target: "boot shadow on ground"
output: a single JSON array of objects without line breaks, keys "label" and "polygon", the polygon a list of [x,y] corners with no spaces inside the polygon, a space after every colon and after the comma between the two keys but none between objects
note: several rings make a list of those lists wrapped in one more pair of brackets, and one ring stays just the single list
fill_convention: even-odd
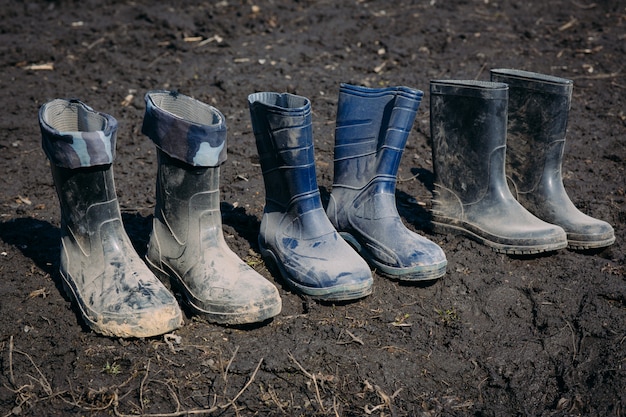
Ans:
[{"label": "boot shadow on ground", "polygon": [[[415,227],[418,232],[425,232],[432,233],[432,216],[430,211],[416,201],[414,197],[402,191],[396,190],[396,204],[399,214],[407,222]],[[411,172],[414,178],[421,182],[428,190],[432,194],[434,187],[434,173],[424,168],[412,168]]]},{"label": "boot shadow on ground", "polygon": [[50,275],[53,279],[58,289],[63,293],[62,287],[57,273],[60,254],[60,230],[49,223],[45,221],[32,218],[19,218],[0,223],[0,238],[6,243],[15,247],[21,251],[23,255],[31,259],[35,264],[39,268]]},{"label": "boot shadow on ground", "polygon": [[[17,218],[9,221],[0,223],[0,238],[6,243],[15,247],[21,251],[24,256],[31,259],[37,267],[49,275],[57,290],[66,302],[71,301],[65,291],[58,271],[60,255],[60,229],[45,221],[32,218]],[[84,332],[89,333],[91,330],[84,321],[80,312],[72,302],[72,311],[76,314],[78,323]]]},{"label": "boot shadow on ground", "polygon": [[255,251],[260,252],[258,244],[258,239],[260,228],[260,221],[255,215],[247,214],[245,207],[236,207],[229,203],[222,201],[220,204],[221,215],[223,224],[231,227],[236,231],[238,235],[245,239]]}]

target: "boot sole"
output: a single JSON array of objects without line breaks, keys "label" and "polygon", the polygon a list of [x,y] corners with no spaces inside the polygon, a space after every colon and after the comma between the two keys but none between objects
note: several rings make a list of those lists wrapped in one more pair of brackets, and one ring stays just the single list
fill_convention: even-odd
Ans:
[{"label": "boot sole", "polygon": [[292,289],[297,292],[311,297],[317,300],[333,302],[354,300],[368,296],[372,293],[372,282],[366,282],[365,284],[351,285],[353,286],[346,285],[323,288],[315,288],[304,286],[294,281],[291,276],[278,259],[274,253],[259,242],[261,254],[265,260],[271,262],[279,271],[283,279],[288,285]]},{"label": "boot sole", "polygon": [[567,248],[574,250],[585,250],[596,249],[611,246],[615,241],[614,235],[612,238],[604,239],[605,240],[588,241],[572,240],[568,239],[568,243]]},{"label": "boot sole", "polygon": [[432,229],[435,233],[444,234],[463,235],[489,247],[496,252],[501,253],[515,255],[529,255],[558,250],[566,248],[568,244],[566,240],[533,245],[519,245],[511,243],[498,243],[481,236],[461,226],[457,226],[433,221],[431,224]]},{"label": "boot sole", "polygon": [[[171,332],[182,326],[183,322],[182,316],[172,319],[166,328],[156,329],[147,328],[139,324],[120,323],[116,321],[106,322],[99,322],[91,319],[88,310],[75,290],[69,278],[61,271],[59,271],[61,278],[62,286],[68,298],[77,305],[82,318],[87,326],[95,332],[105,336],[129,338],[129,337],[142,338],[157,336]],[[93,316],[98,317],[103,316],[94,312]],[[153,323],[153,320],[148,321]]]},{"label": "boot sole", "polygon": [[381,263],[374,258],[370,251],[358,242],[356,238],[347,232],[340,232],[341,237],[352,246],[377,272],[386,277],[396,280],[410,282],[425,281],[429,281],[438,279],[445,275],[447,266],[447,260],[437,264],[424,266],[420,265],[414,267],[402,268],[394,267]]},{"label": "boot sole", "polygon": [[265,321],[279,314],[282,307],[281,303],[270,304],[262,308],[253,311],[241,312],[228,312],[207,310],[205,307],[201,307],[194,303],[193,298],[186,286],[173,270],[165,265],[167,271],[162,269],[153,263],[150,259],[146,258],[147,265],[158,278],[165,282],[170,282],[173,287],[183,295],[183,301],[194,314],[200,315],[208,321],[215,324],[226,325],[238,325],[260,323]]}]

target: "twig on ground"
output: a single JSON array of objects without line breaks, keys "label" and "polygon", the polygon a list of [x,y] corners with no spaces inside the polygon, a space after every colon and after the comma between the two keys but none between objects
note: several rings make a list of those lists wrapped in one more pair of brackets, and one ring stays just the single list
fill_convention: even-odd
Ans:
[{"label": "twig on ground", "polygon": [[235,402],[245,391],[251,384],[254,380],[259,369],[264,359],[265,358],[261,358],[254,371],[247,383],[244,386],[238,393],[235,397],[226,404],[220,406],[220,408],[225,409],[232,405],[233,407],[235,406]]},{"label": "twig on ground", "polygon": [[140,383],[139,397],[140,405],[140,409],[142,410],[142,414],[143,414],[144,408],[144,401],[143,397],[144,389],[144,385],[147,379],[149,374],[150,364],[150,359],[149,357],[147,362],[145,374]]},{"label": "twig on ground", "polygon": [[337,341],[336,344],[343,345],[353,343],[357,343],[361,345],[365,345],[365,344],[362,339],[354,335],[354,334],[347,330],[344,330],[344,332],[348,334],[351,338],[351,340],[345,341]]},{"label": "twig on ground", "polygon": [[15,382],[13,370],[13,352],[14,344],[13,337],[11,334],[9,344],[9,365],[10,377],[10,381],[13,387],[15,388]]},{"label": "twig on ground", "polygon": [[239,349],[239,346],[236,346],[232,356],[231,357],[224,370],[224,372],[223,376],[224,382],[227,382],[228,374],[229,369],[233,362],[236,356]]},{"label": "twig on ground", "polygon": [[295,358],[291,353],[292,352],[288,352],[289,357],[296,365],[301,371],[304,375],[311,379],[314,385],[317,400],[323,413],[327,413],[322,402],[316,377],[312,374],[305,370],[302,366]]}]

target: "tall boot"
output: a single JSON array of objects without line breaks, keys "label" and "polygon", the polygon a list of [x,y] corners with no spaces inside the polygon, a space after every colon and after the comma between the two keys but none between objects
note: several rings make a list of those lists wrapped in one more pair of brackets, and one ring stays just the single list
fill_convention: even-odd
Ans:
[{"label": "tall boot", "polygon": [[563,185],[562,176],[562,165],[568,116],[571,104],[573,84],[571,80],[531,72],[509,69],[496,69],[491,71],[491,80],[508,84],[509,92],[507,172],[511,182],[513,194],[524,207],[542,220],[561,226],[567,233],[568,247],[574,249],[588,249],[608,246],[615,242],[614,229],[607,223],[581,213],[570,200]]},{"label": "tall boot", "polygon": [[316,179],[310,101],[303,97],[285,93],[263,92],[249,95],[248,99],[254,133],[265,184],[266,200],[259,237],[259,244],[263,255],[276,264],[286,282],[297,291],[321,300],[334,301],[355,299],[371,294],[373,279],[367,263],[341,238],[324,212]]},{"label": "tall boot", "polygon": [[170,332],[182,325],[182,314],[174,297],[150,271],[135,251],[123,226],[113,178],[112,164],[115,153],[117,121],[109,115],[97,112],[78,100],[56,99],[43,105],[38,113],[43,148],[50,162],[61,209],[61,249],[60,274],[66,293],[75,301],[86,324],[95,331],[104,335],[119,337],[148,337]]},{"label": "tall boot", "polygon": [[158,153],[157,196],[154,221],[147,254],[148,263],[156,274],[171,281],[180,291],[192,311],[215,323],[224,324],[243,324],[261,322],[278,314],[281,309],[281,301],[276,287],[239,258],[227,245],[223,237],[219,189],[220,166],[226,159],[226,129],[225,118],[216,108],[186,96],[165,91],[152,91],[145,95],[146,109],[142,131],[156,144]]},{"label": "tall boot", "polygon": [[374,89],[342,84],[339,93],[334,152],[334,179],[327,214],[333,224],[343,237],[354,246],[363,257],[381,273],[389,277],[405,281],[428,280],[439,278],[445,274],[447,262],[444,252],[438,245],[408,229],[399,217],[395,201],[396,177],[403,151],[423,95],[423,91],[400,87],[380,88]]},{"label": "tall boot", "polygon": [[476,240],[500,252],[511,254],[530,254],[560,249],[567,246],[566,234],[561,227],[549,224],[535,217],[517,202],[508,188],[505,175],[506,136],[508,91],[507,84],[476,81],[459,81],[441,80],[431,82],[431,130],[435,185],[432,213],[433,230],[440,232],[458,232]]}]

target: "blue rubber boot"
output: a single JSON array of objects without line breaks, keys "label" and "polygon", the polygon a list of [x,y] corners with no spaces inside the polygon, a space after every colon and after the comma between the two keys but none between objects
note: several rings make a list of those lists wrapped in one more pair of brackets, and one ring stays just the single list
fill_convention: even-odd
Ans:
[{"label": "blue rubber boot", "polygon": [[568,248],[581,250],[599,248],[611,245],[615,241],[614,230],[607,222],[593,218],[579,211],[574,205],[567,194],[562,181],[562,166],[568,118],[571,102],[573,84],[571,80],[525,71],[509,69],[496,69],[491,71],[491,80],[504,83],[509,86],[507,172],[513,194],[522,205],[540,219],[560,226],[567,232]]},{"label": "blue rubber boot", "polygon": [[406,281],[433,280],[445,275],[447,261],[444,252],[437,244],[409,230],[400,220],[395,201],[396,177],[402,155],[424,92],[404,87],[395,87],[374,89],[346,84],[341,84],[339,93],[334,152],[334,180],[327,212],[329,219],[344,238],[380,273],[391,278]]},{"label": "blue rubber boot", "polygon": [[510,254],[531,254],[560,249],[567,247],[566,234],[561,227],[544,222],[525,209],[513,196],[508,188],[505,171],[508,89],[507,84],[467,80],[431,80],[431,111],[430,116],[435,186],[432,210],[432,225],[436,232],[462,234],[474,239],[499,252]]},{"label": "blue rubber boot", "polygon": [[286,282],[298,292],[324,301],[338,301],[356,299],[366,296],[372,292],[373,279],[368,265],[339,235],[324,212],[317,183],[315,166],[311,119],[311,105],[307,98],[286,93],[263,92],[251,94],[248,98],[253,128],[265,184],[266,202],[260,228],[259,243],[263,256],[276,264]]},{"label": "blue rubber boot", "polygon": [[281,300],[276,287],[237,256],[228,246],[223,236],[219,188],[220,166],[226,159],[226,129],[225,118],[218,109],[187,96],[166,91],[152,91],[146,94],[146,111],[142,130],[157,146],[158,163],[157,186],[157,201],[154,220],[146,257],[149,265],[156,274],[171,281],[180,291],[191,310],[209,321],[220,324],[245,324],[263,322],[281,312]]},{"label": "blue rubber boot", "polygon": [[148,268],[136,252],[124,229],[115,188],[112,165],[115,153],[117,122],[112,116],[95,111],[80,101],[57,99],[42,105],[39,114],[43,148],[50,162],[61,209],[61,245],[60,274],[65,291],[77,305],[86,324],[94,331],[107,336],[122,337],[150,337],[170,332],[183,325],[183,317],[175,298]]}]

